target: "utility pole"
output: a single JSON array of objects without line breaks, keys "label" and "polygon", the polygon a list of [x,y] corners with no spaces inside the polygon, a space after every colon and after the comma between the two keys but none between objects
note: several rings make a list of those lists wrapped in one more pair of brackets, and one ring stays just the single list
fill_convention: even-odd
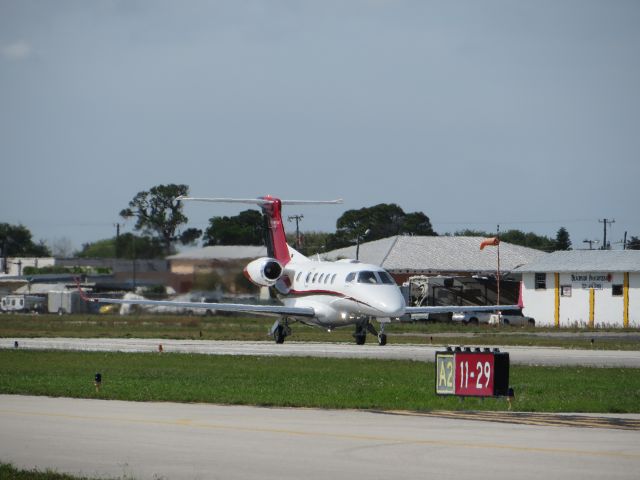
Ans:
[{"label": "utility pole", "polygon": [[115,223],[116,229],[116,235],[115,250],[115,254],[116,258],[119,258],[120,257],[119,246],[120,226],[122,225],[119,223]]},{"label": "utility pole", "polygon": [[299,226],[299,222],[304,218],[303,215],[291,215],[293,216],[288,216],[288,221],[290,222],[295,220],[296,224],[296,238],[295,242],[296,248],[298,251],[300,248],[300,239]]},{"label": "utility pole", "polygon": [[607,224],[611,225],[611,224],[615,223],[615,219],[611,220],[607,220],[606,218],[602,220],[598,220],[599,223],[603,223],[603,227],[604,231],[603,236],[603,243],[602,248],[603,250],[607,250],[609,249],[607,243]]}]

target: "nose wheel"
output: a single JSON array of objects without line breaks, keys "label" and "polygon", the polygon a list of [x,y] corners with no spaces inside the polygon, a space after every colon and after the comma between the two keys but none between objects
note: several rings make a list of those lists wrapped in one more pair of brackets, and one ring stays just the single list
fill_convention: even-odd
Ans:
[{"label": "nose wheel", "polygon": [[354,337],[357,345],[365,345],[367,332],[371,333],[373,336],[377,337],[378,344],[382,346],[386,345],[387,341],[387,336],[384,332],[384,323],[381,324],[381,329],[379,333],[370,322],[370,318],[365,321],[356,324],[355,329]]}]

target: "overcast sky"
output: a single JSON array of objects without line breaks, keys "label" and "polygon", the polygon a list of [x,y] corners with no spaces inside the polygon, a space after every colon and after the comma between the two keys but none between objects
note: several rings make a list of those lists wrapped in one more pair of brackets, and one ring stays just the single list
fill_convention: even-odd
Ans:
[{"label": "overcast sky", "polygon": [[[467,227],[488,230],[517,228],[553,237],[562,225],[568,229],[575,247],[582,248],[584,238],[603,240],[601,219],[616,219],[608,238],[619,242],[626,231],[640,237],[638,182],[640,178],[640,4],[637,0],[461,1],[324,0],[320,1],[0,0],[0,222],[21,223],[49,244],[67,238],[77,248],[86,242],[114,236],[119,211],[140,191],[163,183],[186,183],[192,195],[253,197],[267,194],[294,199],[345,199],[341,206],[291,207],[283,214],[304,213],[301,229],[331,231],[344,210],[395,202],[407,212],[424,211],[439,234]],[[203,228],[212,215],[237,215],[239,206],[188,204],[185,211],[192,226]],[[132,220],[122,230],[131,231]]]}]

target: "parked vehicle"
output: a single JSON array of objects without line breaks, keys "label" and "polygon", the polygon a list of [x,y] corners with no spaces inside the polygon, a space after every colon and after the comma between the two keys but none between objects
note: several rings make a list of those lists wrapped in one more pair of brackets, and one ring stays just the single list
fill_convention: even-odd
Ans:
[{"label": "parked vehicle", "polygon": [[88,309],[87,304],[81,297],[78,292],[74,290],[75,291],[51,291],[48,295],[48,309],[49,313],[56,313],[60,315],[64,314],[79,313],[86,313]]},{"label": "parked vehicle", "polygon": [[535,318],[525,316],[518,312],[497,314],[489,312],[465,312],[463,313],[454,313],[452,316],[452,321],[475,325],[481,324],[498,325],[531,326],[535,325]]},{"label": "parked vehicle", "polygon": [[491,325],[501,325],[524,326],[535,326],[535,319],[531,317],[525,316],[521,314],[492,314],[489,319],[488,323]]},{"label": "parked vehicle", "polygon": [[451,319],[455,322],[462,322],[468,324],[476,325],[481,324],[488,324],[491,312],[460,312],[458,313],[453,313]]},{"label": "parked vehicle", "polygon": [[16,295],[8,295],[3,297],[0,301],[0,309],[4,312],[38,312],[40,313],[45,312],[45,298],[40,296],[34,295],[14,294]]}]

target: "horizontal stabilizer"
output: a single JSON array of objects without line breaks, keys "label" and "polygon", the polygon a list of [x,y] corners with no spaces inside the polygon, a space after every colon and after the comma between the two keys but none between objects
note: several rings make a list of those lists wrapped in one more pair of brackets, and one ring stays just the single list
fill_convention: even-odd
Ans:
[{"label": "horizontal stabilizer", "polygon": [[[256,198],[252,199],[240,198],[218,198],[196,197],[191,197],[181,196],[176,198],[176,200],[183,201],[197,201],[219,203],[233,203],[254,204],[263,205],[272,203],[277,199],[270,197]],[[326,204],[342,204],[344,200],[340,199],[323,201],[305,200],[281,200],[281,204],[286,205],[303,205]]]}]

